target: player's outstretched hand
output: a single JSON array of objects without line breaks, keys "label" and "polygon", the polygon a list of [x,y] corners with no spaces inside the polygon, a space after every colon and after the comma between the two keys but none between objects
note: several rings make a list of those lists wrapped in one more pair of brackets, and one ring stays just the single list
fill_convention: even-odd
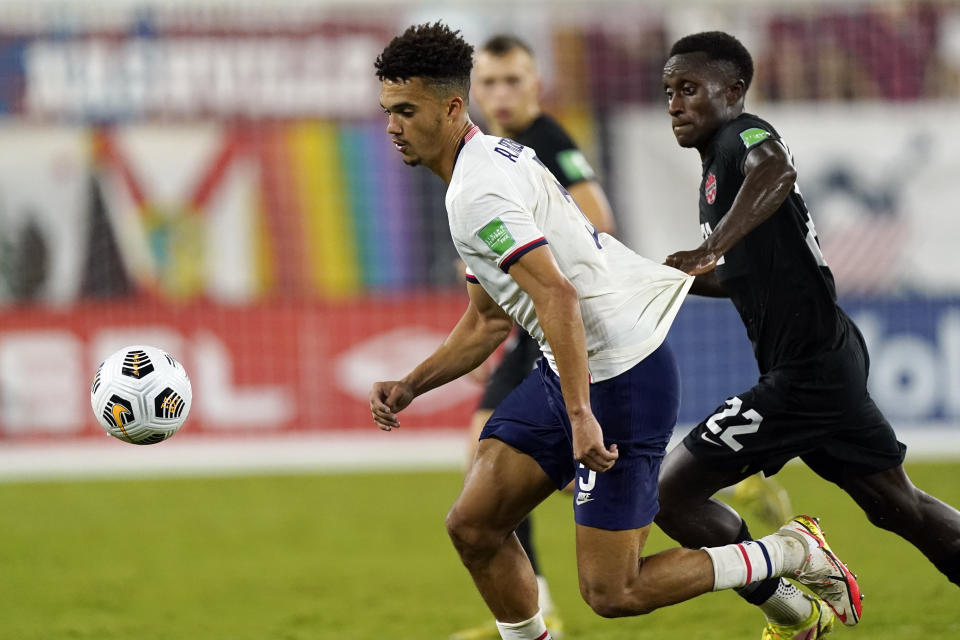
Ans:
[{"label": "player's outstretched hand", "polygon": [[397,413],[409,405],[415,397],[414,391],[409,384],[399,381],[385,381],[374,383],[369,396],[371,411],[375,422],[384,432],[400,426]]},{"label": "player's outstretched hand", "polygon": [[688,251],[681,251],[671,254],[665,259],[664,264],[682,271],[691,275],[699,275],[707,273],[713,270],[722,256],[713,251],[700,247],[696,249]]},{"label": "player's outstretched hand", "polygon": [[604,472],[612,468],[619,456],[616,444],[611,445],[609,449],[605,447],[602,436],[602,429],[594,416],[590,414],[576,419],[571,416],[571,421],[575,459],[591,470],[598,472]]}]

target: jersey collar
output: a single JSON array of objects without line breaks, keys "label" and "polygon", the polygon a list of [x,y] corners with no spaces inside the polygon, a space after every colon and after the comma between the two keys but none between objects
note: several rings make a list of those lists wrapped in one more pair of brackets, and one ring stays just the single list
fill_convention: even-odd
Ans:
[{"label": "jersey collar", "polygon": [[717,149],[722,134],[727,128],[732,126],[739,121],[748,117],[756,117],[742,111],[739,115],[721,125],[716,131],[710,140],[702,161],[703,166],[706,167],[712,162],[717,153]]},{"label": "jersey collar", "polygon": [[480,133],[480,129],[477,125],[473,125],[461,140],[459,144],[454,158],[453,169],[455,169],[457,160],[458,160],[461,151],[464,147],[466,143],[471,140],[474,136]]}]

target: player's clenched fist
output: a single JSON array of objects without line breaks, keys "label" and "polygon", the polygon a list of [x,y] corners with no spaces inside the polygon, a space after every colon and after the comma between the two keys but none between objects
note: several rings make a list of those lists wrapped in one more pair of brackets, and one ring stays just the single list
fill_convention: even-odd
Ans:
[{"label": "player's clenched fist", "polygon": [[611,445],[609,449],[604,446],[601,427],[594,416],[592,414],[579,418],[571,418],[571,422],[573,438],[574,456],[577,461],[593,471],[604,472],[612,468],[619,456],[616,444]]}]

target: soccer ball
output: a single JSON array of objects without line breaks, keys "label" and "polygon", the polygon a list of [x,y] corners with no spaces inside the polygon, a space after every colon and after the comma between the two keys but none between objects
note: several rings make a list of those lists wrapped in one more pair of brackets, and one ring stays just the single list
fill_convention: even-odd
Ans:
[{"label": "soccer ball", "polygon": [[141,445],[153,444],[169,438],[179,430],[188,416],[192,401],[191,383],[183,366],[174,358],[162,350],[148,346],[135,345],[123,348],[107,358],[96,371],[91,388],[91,405],[98,421],[110,435],[126,442]]}]

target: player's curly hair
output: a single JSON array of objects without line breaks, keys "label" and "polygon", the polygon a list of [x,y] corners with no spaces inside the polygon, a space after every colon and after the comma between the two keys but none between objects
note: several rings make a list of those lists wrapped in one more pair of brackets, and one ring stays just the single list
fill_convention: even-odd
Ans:
[{"label": "player's curly hair", "polygon": [[455,92],[467,101],[469,93],[473,54],[474,48],[462,38],[459,30],[455,31],[439,21],[432,24],[426,23],[409,27],[404,33],[394,38],[377,58],[375,64],[376,74],[379,80],[403,81],[417,77],[445,93]]},{"label": "player's curly hair", "polygon": [[738,77],[744,81],[746,90],[750,86],[754,73],[754,67],[751,55],[740,41],[730,34],[719,31],[708,31],[689,35],[682,38],[675,43],[670,50],[669,57],[692,53],[703,53],[711,60],[729,63],[733,66]]}]

